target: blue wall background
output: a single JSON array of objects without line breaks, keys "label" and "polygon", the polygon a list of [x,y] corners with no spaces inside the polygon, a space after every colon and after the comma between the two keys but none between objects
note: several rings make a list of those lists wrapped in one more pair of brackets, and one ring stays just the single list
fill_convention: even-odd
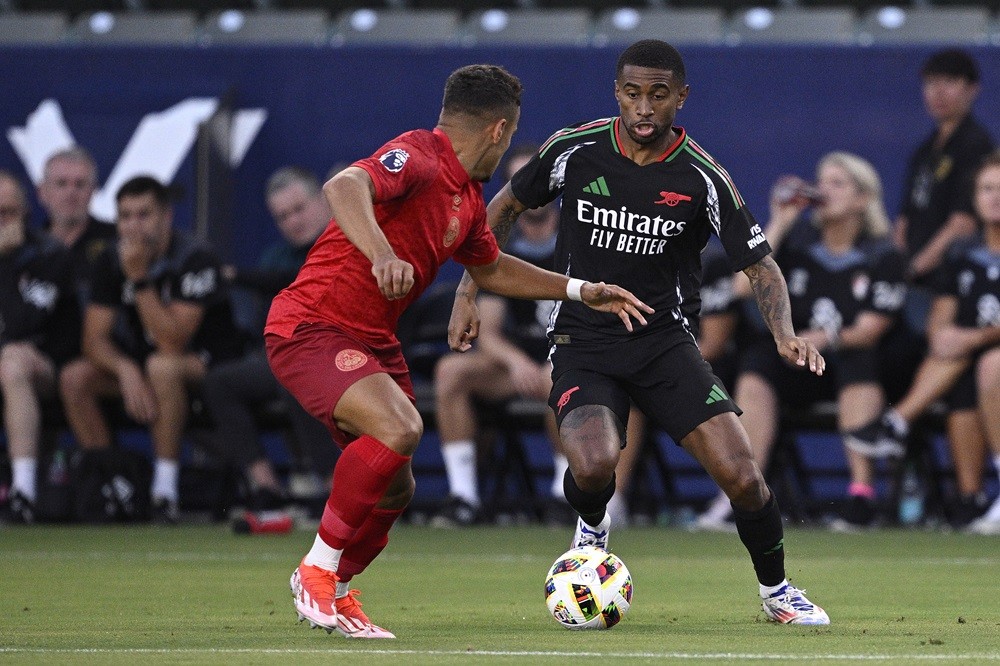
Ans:
[{"label": "blue wall background", "polygon": [[[76,139],[94,152],[103,178],[109,173],[142,117],[192,96],[217,97],[235,88],[238,108],[265,107],[269,116],[234,177],[235,245],[226,253],[240,264],[253,264],[261,248],[277,237],[263,202],[262,187],[270,171],[284,164],[298,163],[324,174],[333,163],[367,156],[395,134],[414,128],[435,125],[445,77],[455,68],[476,61],[502,64],[522,79],[525,89],[520,130],[514,141],[542,141],[558,128],[574,122],[617,114],[613,93],[614,66],[619,49],[566,48],[410,49],[275,47],[150,48],[145,47],[0,48],[3,97],[0,118],[3,127],[20,126],[44,98],[56,98]],[[817,159],[828,150],[846,149],[871,159],[883,176],[890,213],[897,211],[906,156],[932,126],[921,104],[918,70],[931,49],[924,48],[762,47],[687,47],[684,51],[692,93],[677,121],[730,171],[758,219],[767,219],[767,192],[776,176],[786,172],[811,177]],[[1000,48],[984,47],[971,50],[982,66],[984,88],[977,106],[978,115],[1000,139]],[[174,181],[189,193],[178,209],[179,223],[190,226],[193,215],[194,167],[189,155]],[[9,142],[0,140],[0,166],[25,173]],[[500,187],[492,182],[486,189],[489,197]]]}]

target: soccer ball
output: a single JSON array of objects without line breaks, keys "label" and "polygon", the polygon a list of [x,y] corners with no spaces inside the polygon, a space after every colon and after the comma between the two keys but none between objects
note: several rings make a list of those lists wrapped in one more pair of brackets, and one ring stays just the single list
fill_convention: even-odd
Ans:
[{"label": "soccer ball", "polygon": [[628,610],[631,602],[633,587],[630,573],[621,559],[613,554],[591,545],[570,550],[559,557],[548,571],[545,583],[545,596],[547,607],[554,618],[565,627],[576,630],[587,629],[607,629],[617,624]]}]

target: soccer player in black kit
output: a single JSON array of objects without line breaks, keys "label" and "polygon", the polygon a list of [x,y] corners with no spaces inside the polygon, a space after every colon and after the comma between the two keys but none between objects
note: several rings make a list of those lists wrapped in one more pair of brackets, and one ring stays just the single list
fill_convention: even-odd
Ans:
[{"label": "soccer player in black kit", "polygon": [[[588,312],[571,302],[558,305],[549,322],[554,385],[550,398],[570,467],[564,479],[566,498],[580,516],[572,545],[607,547],[611,524],[605,508],[615,489],[614,472],[624,438],[630,400],[699,461],[733,503],[737,530],[752,559],[766,616],[780,623],[829,624],[828,615],[785,578],[782,519],[774,497],[753,459],[750,442],[737,417],[740,411],[695,344],[700,306],[701,252],[712,233],[720,238],[732,268],[748,275],[757,303],[783,359],[821,375],[826,363],[813,344],[793,332],[787,288],[763,234],[726,171],[681,128],[671,124],[689,94],[683,62],[675,48],[659,40],[644,40],[627,47],[618,60],[614,89],[621,115],[570,127],[555,133],[489,204],[488,220],[502,244],[519,214],[563,196],[555,270],[576,278],[624,284],[655,310],[641,329],[624,335],[616,318]],[[449,330],[449,342],[454,350],[467,350],[478,332],[473,288],[466,274],[458,290]]]}]

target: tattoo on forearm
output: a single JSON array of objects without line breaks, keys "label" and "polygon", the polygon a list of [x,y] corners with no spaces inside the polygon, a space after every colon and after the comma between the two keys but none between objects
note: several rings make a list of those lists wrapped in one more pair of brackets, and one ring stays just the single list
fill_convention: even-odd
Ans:
[{"label": "tattoo on forearm", "polygon": [[767,326],[775,337],[785,337],[794,335],[791,319],[790,303],[786,284],[778,266],[770,256],[766,256],[756,263],[746,268],[744,272],[749,279],[758,307]]},{"label": "tattoo on forearm", "polygon": [[519,215],[519,213],[512,204],[506,204],[500,211],[497,223],[492,230],[499,246],[504,249],[509,238],[512,229]]}]

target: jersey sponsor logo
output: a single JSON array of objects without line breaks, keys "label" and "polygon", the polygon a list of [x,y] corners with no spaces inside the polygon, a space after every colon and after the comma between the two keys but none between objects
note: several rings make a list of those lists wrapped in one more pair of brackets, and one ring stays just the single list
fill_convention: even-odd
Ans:
[{"label": "jersey sponsor logo", "polygon": [[454,242],[459,234],[460,222],[458,218],[454,216],[449,219],[449,224],[445,232],[443,239],[443,243],[445,247],[450,247]]},{"label": "jersey sponsor logo", "polygon": [[680,194],[675,192],[661,191],[660,194],[661,199],[653,203],[658,204],[664,204],[671,207],[677,206],[681,202],[688,202],[692,201],[692,197],[687,195]]},{"label": "jersey sponsor logo", "polygon": [[401,171],[410,155],[404,150],[399,148],[395,148],[382,155],[379,159],[380,163],[391,173],[397,173]]},{"label": "jersey sponsor logo", "polygon": [[582,189],[585,193],[596,194],[604,196],[610,196],[610,192],[608,188],[604,177],[601,176]]},{"label": "jersey sponsor logo", "polygon": [[561,413],[562,409],[567,405],[573,393],[579,390],[581,386],[576,386],[570,389],[569,389],[562,394],[557,402],[557,408],[558,406],[557,415]]},{"label": "jersey sponsor logo", "polygon": [[590,240],[590,246],[607,248],[630,254],[657,255],[663,253],[667,242],[666,238],[678,235],[684,231],[687,221],[667,219],[659,215],[652,217],[631,212],[624,206],[617,210],[604,208],[584,199],[577,199],[577,218],[582,223],[594,225]]},{"label": "jersey sponsor logo", "polygon": [[336,355],[335,360],[336,367],[343,372],[347,372],[355,370],[362,367],[367,363],[368,359],[367,355],[357,350],[351,349],[346,349],[341,351]]}]

